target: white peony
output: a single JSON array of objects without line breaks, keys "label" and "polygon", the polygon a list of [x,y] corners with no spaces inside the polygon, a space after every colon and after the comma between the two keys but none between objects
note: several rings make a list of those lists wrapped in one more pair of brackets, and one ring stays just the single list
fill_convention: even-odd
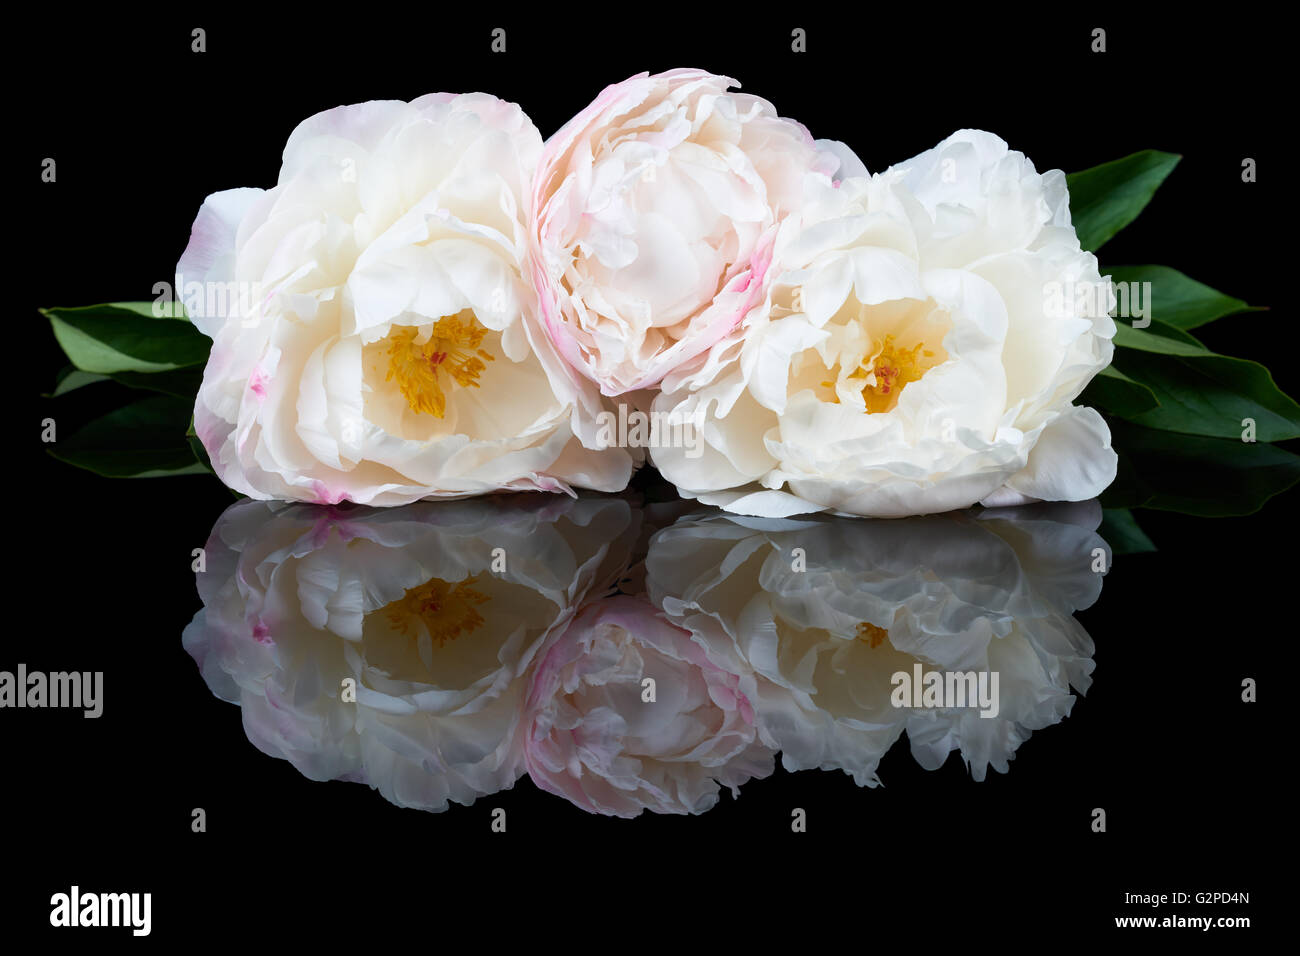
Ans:
[{"label": "white peony", "polygon": [[524,277],[526,203],[542,141],[519,107],[484,94],[433,94],[408,102],[378,101],[328,110],[301,123],[289,137],[276,187],[218,192],[205,200],[176,273],[194,323],[214,340],[195,410],[195,427],[217,473],[229,486],[251,497],[393,505],[424,498],[512,490],[622,489],[633,464],[623,449],[597,449],[594,419],[601,401],[591,385],[565,366],[535,323],[535,294]]},{"label": "white peony", "polygon": [[1075,501],[1094,497],[1114,479],[1117,461],[1106,424],[1097,412],[1071,403],[1112,357],[1112,289],[1072,229],[1064,174],[1037,173],[1029,160],[989,133],[958,131],[931,151],[874,176],[852,176],[837,184],[817,173],[807,175],[801,215],[788,221],[776,243],[773,290],[729,339],[666,378],[652,409],[684,421],[702,421],[702,455],[668,447],[652,449],[652,460],[682,493],[741,513],[778,516],[821,510],[876,516],[926,515],[983,502],[992,505],[1042,500]]}]

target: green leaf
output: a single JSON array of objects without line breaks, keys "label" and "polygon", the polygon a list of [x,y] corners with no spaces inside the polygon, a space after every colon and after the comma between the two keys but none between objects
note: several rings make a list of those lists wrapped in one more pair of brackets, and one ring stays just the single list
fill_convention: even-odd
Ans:
[{"label": "green leaf", "polygon": [[210,463],[210,460],[206,450],[199,439],[193,436],[187,436],[186,440],[194,459],[198,464],[201,471],[211,474],[216,474]]},{"label": "green leaf", "polygon": [[1145,507],[1202,516],[1236,516],[1254,513],[1270,498],[1292,487],[1300,478],[1300,456],[1266,443],[1183,435],[1149,429],[1120,421],[1111,421],[1112,443],[1120,458],[1117,480],[1100,497],[1104,508],[1124,508]]},{"label": "green leaf", "polygon": [[176,301],[155,301],[120,302],[108,304],[146,318],[159,318],[179,320],[188,322],[189,319],[183,304]]},{"label": "green leaf", "polygon": [[1111,548],[1112,554],[1117,555],[1153,552],[1157,550],[1155,545],[1139,526],[1131,510],[1124,508],[1109,508],[1103,510],[1103,517],[1098,533]]},{"label": "green leaf", "polygon": [[1147,326],[1152,334],[1173,340],[1202,350],[1206,352],[1210,352],[1207,346],[1199,339],[1189,332],[1158,320],[1152,319]]},{"label": "green leaf", "polygon": [[1181,158],[1177,155],[1153,150],[1145,150],[1123,158],[1068,175],[1067,180],[1072,220],[1083,249],[1094,252],[1137,217]]},{"label": "green leaf", "polygon": [[1255,422],[1254,437],[1261,442],[1282,441],[1300,437],[1300,405],[1280,390],[1266,367],[1249,360],[1207,353],[1193,356],[1162,355],[1147,351],[1119,350],[1113,362],[1123,374],[1151,390],[1160,405],[1148,410],[1110,409],[1112,413],[1146,427],[1193,435],[1241,440],[1246,418]]},{"label": "green leaf", "polygon": [[153,303],[108,303],[86,307],[42,309],[61,347],[75,366],[82,371],[104,374],[121,373],[152,373],[202,365],[206,362],[211,342],[189,322],[173,308],[156,317],[152,312]]},{"label": "green leaf", "polygon": [[206,472],[215,474],[215,470],[212,468],[207,451],[195,432],[193,415],[191,414],[189,424],[185,434],[185,438],[195,459]]},{"label": "green leaf", "polygon": [[87,385],[109,380],[108,376],[96,373],[84,372],[71,365],[67,365],[58,373],[53,390],[48,393],[44,393],[43,397],[57,397],[65,394]]},{"label": "green leaf", "polygon": [[1166,326],[1153,320],[1149,329],[1136,329],[1121,320],[1116,322],[1116,333],[1113,341],[1117,347],[1167,355],[1194,357],[1213,355],[1206,347],[1189,334],[1170,326]]},{"label": "green leaf", "polygon": [[1245,311],[1263,311],[1262,307],[1251,306],[1242,300],[1221,293],[1169,267],[1156,265],[1110,267],[1108,270],[1114,283],[1150,283],[1150,298],[1143,294],[1140,304],[1151,309],[1149,314],[1167,325],[1185,330],[1195,328],[1225,316]]},{"label": "green leaf", "polygon": [[132,388],[155,391],[189,400],[192,405],[202,381],[203,371],[201,367],[190,367],[154,373],[124,372],[114,373],[109,376],[112,380]]},{"label": "green leaf", "polygon": [[106,374],[86,372],[69,365],[59,373],[54,390],[44,397],[58,397],[86,385],[109,381],[113,381],[131,388],[158,392],[192,400],[196,396],[202,381],[202,369],[194,367],[149,373],[133,372],[121,372]]},{"label": "green leaf", "polygon": [[1105,368],[1095,377],[1079,399],[1079,403],[1101,409],[1121,417],[1131,417],[1158,407],[1160,403],[1150,388],[1126,376],[1112,365]]},{"label": "green leaf", "polygon": [[197,462],[185,435],[186,425],[192,413],[192,402],[180,398],[161,395],[144,399],[115,410],[93,421],[69,437],[57,440],[48,447],[49,453],[57,459],[108,477],[154,477],[203,473],[208,470]]}]

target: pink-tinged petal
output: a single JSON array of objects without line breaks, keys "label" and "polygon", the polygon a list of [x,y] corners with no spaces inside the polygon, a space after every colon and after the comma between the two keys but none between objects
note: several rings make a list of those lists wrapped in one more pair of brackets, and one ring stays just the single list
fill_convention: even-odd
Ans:
[{"label": "pink-tinged petal", "polygon": [[[259,188],[237,188],[211,194],[204,201],[193,223],[189,241],[176,267],[177,288],[174,292],[182,302],[186,300],[186,287],[192,284],[205,288],[214,283],[226,284],[235,280],[236,234],[246,214],[265,192]],[[198,308],[189,318],[205,334],[213,339],[228,317],[221,315],[208,315]],[[207,295],[203,291],[200,301],[206,301]]]},{"label": "pink-tinged petal", "polygon": [[561,356],[609,397],[652,386],[721,342],[756,307],[765,303],[775,229],[800,207],[804,175],[838,165],[800,124],[778,117],[768,102],[727,91],[736,81],[687,68],[651,76],[642,74],[608,88],[545,144],[536,177],[529,225],[534,248],[533,274],[542,326]]},{"label": "pink-tinged petal", "polygon": [[262,645],[269,646],[275,643],[271,635],[269,626],[259,617],[255,623],[252,630],[252,636],[253,640]]},{"label": "pink-tinged petal", "polygon": [[323,505],[336,505],[343,501],[348,500],[348,491],[341,489],[331,488],[322,481],[316,480],[311,483],[313,503]]}]

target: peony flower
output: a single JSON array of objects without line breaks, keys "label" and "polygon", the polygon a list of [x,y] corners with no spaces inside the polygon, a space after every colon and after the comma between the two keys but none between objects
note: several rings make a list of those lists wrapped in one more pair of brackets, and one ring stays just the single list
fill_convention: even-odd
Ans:
[{"label": "peony flower", "polygon": [[[1005,773],[1018,746],[1035,730],[1059,722],[1091,681],[1093,643],[1072,612],[1090,606],[1100,593],[1102,575],[1093,571],[1092,549],[1106,547],[1094,531],[1101,509],[1090,503],[1036,513],[1031,509],[989,509],[977,517],[961,514],[861,523],[819,516],[801,519],[739,518],[710,511],[684,519],[653,536],[645,563],[649,599],[672,623],[688,630],[723,667],[753,670],[756,676],[755,706],[761,740],[780,751],[786,770],[840,769],[862,786],[877,785],[879,761],[905,731],[914,757],[925,769],[936,769],[958,750],[975,780],[983,780],[989,767]],[[985,675],[993,706],[897,706],[896,674],[914,675],[918,668],[924,673]]]},{"label": "peony flower", "polygon": [[395,805],[439,811],[509,787],[524,771],[517,730],[536,655],[554,629],[563,629],[583,602],[610,591],[628,564],[639,518],[622,499],[573,499],[544,497],[417,504],[382,510],[243,501],[225,511],[211,534],[198,584],[204,606],[186,629],[183,641],[214,695],[241,705],[245,734],[264,753],[288,760],[309,779],[366,782]]},{"label": "peony flower", "polygon": [[622,489],[630,475],[632,460],[623,449],[597,449],[594,420],[600,401],[595,389],[566,367],[535,323],[535,296],[524,276],[526,199],[542,141],[520,108],[483,94],[432,94],[407,103],[380,100],[326,111],[301,123],[288,139],[277,186],[270,189],[237,189],[213,194],[203,203],[176,273],[195,325],[214,340],[195,408],[195,429],[222,481],[250,497],[389,505],[425,498],[510,490]]},{"label": "peony flower", "polygon": [[702,421],[702,443],[693,458],[672,446],[652,449],[652,460],[683,494],[741,513],[778,516],[821,510],[876,516],[926,514],[970,506],[1093,498],[1114,479],[1117,460],[1106,424],[1096,410],[1071,404],[1112,355],[1111,286],[1098,272],[1095,256],[1082,250],[1071,223],[1064,175],[1057,170],[1040,175],[1026,158],[989,133],[962,130],[926,153],[875,176],[852,176],[838,183],[814,172],[805,179],[807,194],[798,217],[788,220],[774,248],[772,306],[751,310],[742,329],[666,379],[652,409],[681,421]]},{"label": "peony flower", "polygon": [[801,125],[778,116],[770,103],[750,95],[726,92],[736,81],[697,70],[679,69],[652,76],[643,73],[608,88],[546,143],[536,174],[532,203],[533,273],[546,330],[561,353],[609,397],[653,385],[678,365],[704,352],[726,335],[765,294],[776,227],[800,204],[802,175],[813,169],[834,173],[845,150],[837,144],[816,143]]},{"label": "peony flower", "polygon": [[[620,595],[587,606],[543,653],[533,679],[522,729],[526,764],[532,782],[588,811],[631,818],[648,809],[660,813],[701,813],[718,802],[719,784],[730,787],[734,796],[741,783],[773,772],[773,753],[757,739],[752,699],[754,682],[750,673],[718,666],[688,632],[670,624],[643,598]],[[646,699],[652,686],[655,699]]]}]

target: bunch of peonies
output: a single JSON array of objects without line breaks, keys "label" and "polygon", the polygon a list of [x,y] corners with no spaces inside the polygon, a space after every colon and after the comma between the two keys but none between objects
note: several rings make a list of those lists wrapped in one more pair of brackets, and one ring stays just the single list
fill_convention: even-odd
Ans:
[{"label": "bunch of peonies", "polygon": [[[177,280],[225,290],[217,308],[192,310],[193,321],[215,341],[195,408],[195,428],[222,480],[250,497],[385,505],[506,490],[621,490],[646,456],[686,496],[749,515],[782,516],[818,511],[884,516],[931,513],[972,505],[1091,499],[1113,479],[1117,461],[1102,417],[1072,402],[1112,357],[1111,288],[1072,230],[1064,174],[1042,173],[993,134],[962,130],[926,153],[872,176],[842,143],[816,139],[761,98],[729,91],[735,81],[696,70],[676,70],[615,83],[545,143],[520,108],[483,94],[425,96],[410,103],[373,102],[322,112],[292,132],[276,187],[218,192],[203,203]],[[628,413],[686,428],[690,435],[612,440],[603,423]]]}]

